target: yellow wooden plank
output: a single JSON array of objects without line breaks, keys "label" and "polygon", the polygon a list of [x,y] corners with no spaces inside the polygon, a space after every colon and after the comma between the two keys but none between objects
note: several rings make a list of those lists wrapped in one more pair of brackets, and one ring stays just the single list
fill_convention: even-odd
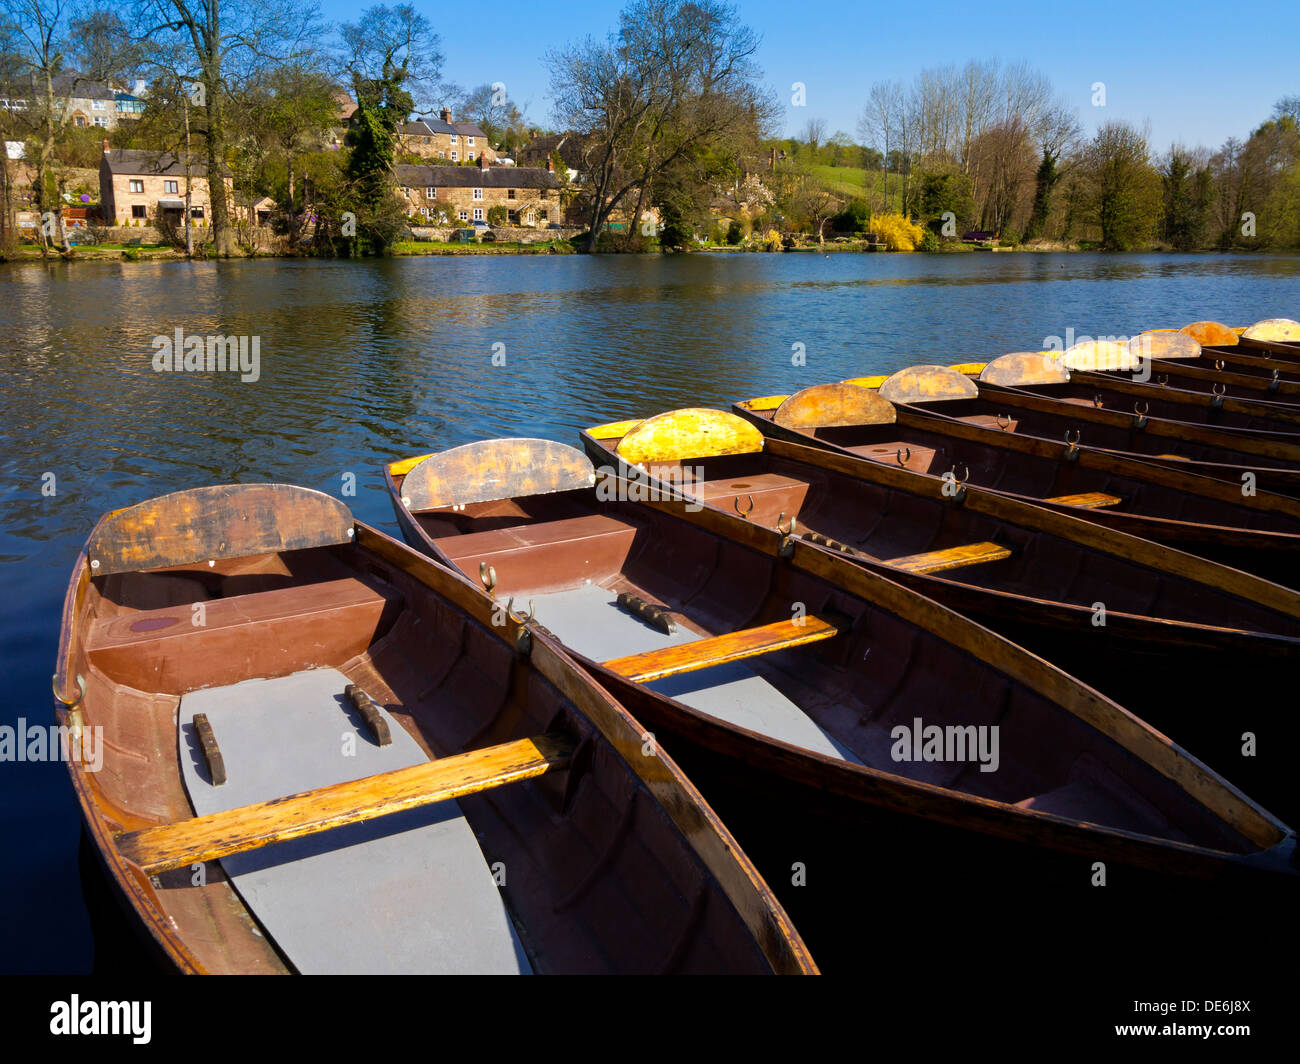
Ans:
[{"label": "yellow wooden plank", "polygon": [[760,397],[744,401],[740,404],[747,409],[754,411],[760,411],[773,410],[780,406],[790,396],[786,395],[774,395],[770,396]]},{"label": "yellow wooden plank", "polygon": [[871,389],[877,389],[888,379],[888,375],[876,375],[847,379],[841,383],[849,384]]},{"label": "yellow wooden plank", "polygon": [[947,368],[952,369],[969,376],[974,376],[978,377],[984,370],[988,363],[984,362],[968,362],[955,364]]},{"label": "yellow wooden plank", "polygon": [[642,419],[635,419],[597,426],[588,429],[587,433],[595,439],[600,440],[620,438],[628,433],[640,423]]},{"label": "yellow wooden plank", "polygon": [[277,843],[542,775],[567,763],[573,748],[567,739],[549,734],[452,756],[389,772],[195,818],[118,835],[115,840],[120,854],[150,875],[247,851]]},{"label": "yellow wooden plank", "polygon": [[1100,508],[1116,505],[1122,502],[1122,498],[1104,493],[1082,493],[1048,498],[1044,499],[1045,502],[1091,509]]},{"label": "yellow wooden plank", "polygon": [[388,467],[389,472],[393,477],[404,476],[416,465],[428,458],[434,457],[434,454],[426,454],[391,462]]},{"label": "yellow wooden plank", "polygon": [[807,644],[830,638],[838,634],[840,629],[832,622],[813,614],[798,619],[786,620],[766,625],[659,649],[604,662],[605,667],[634,682],[641,683],[677,674],[711,667],[774,651]]},{"label": "yellow wooden plank", "polygon": [[993,542],[981,542],[958,546],[944,550],[929,552],[890,559],[885,563],[911,573],[926,574],[1008,558],[1012,551]]}]

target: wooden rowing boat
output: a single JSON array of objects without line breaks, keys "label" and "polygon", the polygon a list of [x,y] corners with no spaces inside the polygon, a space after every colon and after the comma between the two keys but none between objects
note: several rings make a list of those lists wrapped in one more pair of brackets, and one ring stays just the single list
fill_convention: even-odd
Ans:
[{"label": "wooden rowing boat", "polygon": [[1012,388],[976,382],[956,368],[920,366],[898,371],[879,385],[879,393],[901,409],[924,417],[954,421],[979,428],[986,437],[999,433],[1011,433],[1098,449],[1235,483],[1247,482],[1255,489],[1295,496],[1300,494],[1300,445],[1281,438],[1148,417],[1139,399],[1131,413],[1095,408],[1092,403],[1065,403]]},{"label": "wooden rowing boat", "polygon": [[[691,474],[691,494],[710,510],[769,528],[785,528],[980,621],[1093,685],[1167,732],[1288,820],[1300,817],[1287,766],[1241,757],[1241,721],[1213,711],[1215,690],[1230,699],[1238,679],[1208,681],[1198,674],[1206,651],[1224,654],[1263,685],[1284,686],[1300,660],[1300,593],[1142,539],[970,485],[963,470],[929,474],[763,437],[733,414],[699,410],[671,412],[635,425],[587,430],[582,439],[592,461],[662,490]],[[1256,710],[1253,720],[1287,747],[1300,736],[1289,708],[1275,701]],[[655,462],[636,461],[638,432],[662,437]],[[736,440],[723,455],[701,458],[716,437]]]},{"label": "wooden rowing boat", "polygon": [[[1154,416],[1226,430],[1265,434],[1285,439],[1300,431],[1300,410],[1282,396],[1267,393],[1268,381],[1255,379],[1260,388],[1251,392],[1234,384],[1235,395],[1228,395],[1230,382],[1219,373],[1206,373],[1202,379],[1186,377],[1182,367],[1187,363],[1174,353],[1189,350],[1171,339],[1143,334],[1123,345],[1089,341],[1058,355],[1053,351],[1002,356],[985,365],[979,380],[998,383],[1015,381],[1023,372],[1023,363],[1047,360],[1055,372],[1050,380],[1034,365],[1035,383],[1025,386],[1033,392],[1075,402],[1091,401],[1095,406],[1121,407],[1140,399]],[[1165,334],[1194,345],[1194,341],[1182,334]]]},{"label": "wooden rowing boat", "polygon": [[[1008,882],[1078,881],[1089,861],[1113,862],[1127,885],[1209,877],[1223,889],[1249,868],[1293,878],[1294,836],[1214,773],[1111,701],[1034,655],[896,582],[801,538],[671,498],[643,498],[645,485],[597,472],[582,453],[546,440],[489,440],[389,465],[386,474],[397,517],[407,541],[473,581],[508,615],[523,612],[584,659],[597,677],[635,700],[658,744],[693,757],[692,777],[711,800],[725,802],[736,836],[764,853],[760,866],[824,965],[823,953],[857,962],[876,932],[858,920],[865,867],[893,878],[923,868],[934,890],[942,867],[997,854],[989,874],[1003,888]],[[990,772],[959,756],[911,759],[898,736],[919,721],[927,727],[1001,735],[1000,767]],[[808,869],[826,888],[800,889],[797,866],[811,853],[840,855]],[[650,461],[673,429],[642,434],[638,461]],[[736,437],[709,432],[711,457],[728,455]]]},{"label": "wooden rowing boat", "polygon": [[1300,324],[1290,319],[1268,319],[1240,329],[1235,329],[1214,321],[1199,321],[1183,327],[1180,331],[1192,337],[1210,353],[1232,360],[1242,355],[1262,355],[1271,358],[1293,360],[1300,359]]},{"label": "wooden rowing boat", "polygon": [[69,766],[87,828],[119,897],[166,962],[186,972],[812,972],[815,966],[799,935],[735,841],[668,756],[644,757],[642,728],[543,634],[493,617],[490,603],[464,581],[354,518],[340,502],[304,488],[265,484],[187,490],[109,514],[98,523],[74,569],[66,600],[54,691],[59,724],[75,736]]},{"label": "wooden rowing boat", "polygon": [[920,415],[881,398],[878,393],[851,383],[816,385],[790,396],[773,396],[733,403],[732,411],[756,425],[765,436],[939,476],[951,470],[969,484],[1195,553],[1291,587],[1299,583],[1296,552],[1300,545],[1300,500],[1267,492],[1244,494],[1240,485],[1110,452]]},{"label": "wooden rowing boat", "polygon": [[1260,356],[1244,354],[1207,353],[1190,335],[1174,330],[1151,330],[1132,338],[1126,345],[1128,356],[1117,365],[1107,360],[1093,359],[1090,365],[1071,364],[1069,359],[1064,360],[1069,369],[1086,369],[1120,377],[1139,371],[1139,379],[1149,379],[1152,383],[1234,399],[1252,400],[1291,406],[1300,403],[1300,365]]}]

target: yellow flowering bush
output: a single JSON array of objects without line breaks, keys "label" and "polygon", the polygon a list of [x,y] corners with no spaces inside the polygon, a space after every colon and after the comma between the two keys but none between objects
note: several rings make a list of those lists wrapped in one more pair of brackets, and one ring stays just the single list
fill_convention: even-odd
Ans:
[{"label": "yellow flowering bush", "polygon": [[781,251],[783,245],[780,233],[774,229],[769,229],[763,238],[763,242],[766,250],[772,252]]},{"label": "yellow flowering bush", "polygon": [[881,215],[872,215],[869,229],[892,251],[915,251],[922,238],[923,228],[899,213],[892,212]]}]

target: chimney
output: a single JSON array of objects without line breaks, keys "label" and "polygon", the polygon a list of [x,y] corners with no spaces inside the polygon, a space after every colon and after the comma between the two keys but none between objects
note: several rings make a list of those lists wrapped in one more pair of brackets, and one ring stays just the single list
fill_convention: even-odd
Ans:
[{"label": "chimney", "polygon": [[111,149],[110,148],[110,144],[108,138],[104,138],[102,142],[103,150],[104,153],[109,153]]},{"label": "chimney", "polygon": [[548,172],[554,172],[554,163],[552,158],[548,157],[547,160],[547,168]]},{"label": "chimney", "polygon": [[450,124],[452,120],[452,111],[448,108],[443,108],[440,113],[440,116],[443,122]]},{"label": "chimney", "polygon": [[480,169],[483,170],[487,168],[487,162],[485,153],[480,153],[478,161]]}]

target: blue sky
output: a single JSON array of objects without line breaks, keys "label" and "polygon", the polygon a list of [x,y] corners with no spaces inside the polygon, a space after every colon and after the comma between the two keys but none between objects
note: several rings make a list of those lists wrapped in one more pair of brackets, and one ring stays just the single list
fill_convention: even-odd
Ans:
[{"label": "blue sky", "polygon": [[[811,117],[825,119],[829,132],[843,130],[856,140],[857,117],[873,81],[898,78],[909,81],[921,68],[975,59],[1028,60],[1076,104],[1086,131],[1113,117],[1149,124],[1153,149],[1161,153],[1172,141],[1216,147],[1231,134],[1243,138],[1267,117],[1279,96],[1300,93],[1300,63],[1292,51],[1300,37],[1300,0],[1240,0],[1227,4],[1190,0],[1082,0],[1013,0],[987,4],[934,0],[867,4],[859,0],[737,0],[741,17],[764,38],[759,60],[768,83],[786,106],[786,133],[797,133]],[[498,0],[485,4],[446,6],[415,2],[440,35],[446,79],[467,86],[500,81],[538,124],[549,125],[551,104],[544,52],[586,34],[603,35],[614,23],[621,4],[615,0],[564,0],[550,4],[521,0]],[[362,4],[323,0],[325,17],[338,21],[357,19]],[[790,107],[792,83],[806,84],[806,107]],[[1106,107],[1092,107],[1092,84],[1106,84]]]}]

